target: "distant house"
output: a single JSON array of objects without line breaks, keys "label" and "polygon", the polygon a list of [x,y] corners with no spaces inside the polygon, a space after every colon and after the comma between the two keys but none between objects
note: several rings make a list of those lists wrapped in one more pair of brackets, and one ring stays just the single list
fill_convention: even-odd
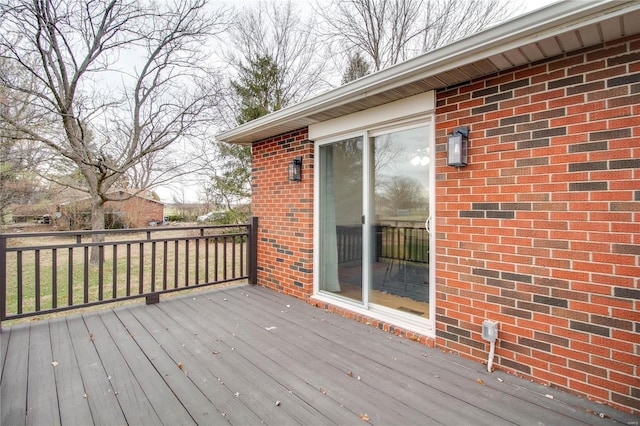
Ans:
[{"label": "distant house", "polygon": [[11,220],[15,223],[49,223],[50,217],[50,212],[47,207],[42,205],[15,204],[10,206]]},{"label": "distant house", "polygon": [[[252,213],[259,218],[258,283],[303,298],[319,306],[390,331],[483,362],[490,362],[490,327],[498,325],[494,367],[640,414],[640,1],[558,2],[457,42],[360,79],[316,97],[221,133],[217,140],[252,145]],[[450,158],[460,152],[468,130],[468,165]],[[288,179],[288,168],[302,167]]]},{"label": "distant house", "polygon": [[[140,228],[162,222],[164,217],[164,206],[162,202],[129,190],[119,190],[108,193],[109,197],[116,200],[105,202],[105,222],[107,228]],[[91,205],[90,198],[86,197],[74,201],[60,204],[59,208],[60,216],[58,220],[68,224],[72,228],[81,228],[90,226]]]}]

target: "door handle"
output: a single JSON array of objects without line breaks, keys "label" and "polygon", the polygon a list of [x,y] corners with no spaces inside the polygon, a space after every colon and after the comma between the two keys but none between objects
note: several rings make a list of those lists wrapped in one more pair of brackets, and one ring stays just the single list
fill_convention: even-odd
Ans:
[{"label": "door handle", "polygon": [[430,215],[425,222],[425,228],[430,235],[432,232],[432,216]]}]

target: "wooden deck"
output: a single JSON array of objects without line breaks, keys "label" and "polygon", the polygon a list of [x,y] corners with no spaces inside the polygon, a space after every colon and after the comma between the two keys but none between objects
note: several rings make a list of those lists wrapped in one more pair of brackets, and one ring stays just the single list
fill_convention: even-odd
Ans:
[{"label": "wooden deck", "polygon": [[2,334],[1,425],[99,424],[103,425],[264,424],[280,425],[295,424],[435,424],[458,425],[540,424],[559,425],[582,424],[637,424],[639,418],[496,371],[489,375],[485,366],[423,345],[314,307],[302,301],[262,288],[243,285],[164,299],[158,305],[128,305],[94,312],[4,327]]}]

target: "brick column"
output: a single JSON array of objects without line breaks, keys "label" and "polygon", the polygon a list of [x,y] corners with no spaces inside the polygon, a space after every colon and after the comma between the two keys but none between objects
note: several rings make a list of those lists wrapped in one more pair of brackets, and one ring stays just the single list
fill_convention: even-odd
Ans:
[{"label": "brick column", "polygon": [[[314,147],[313,142],[308,140],[308,130],[304,128],[296,131],[272,137],[254,144],[252,148],[252,215],[259,217],[258,238],[258,284],[301,298],[307,299],[313,292],[313,192],[314,176],[313,159]],[[287,180],[287,165],[297,156],[302,156],[302,180],[298,182]]]}]

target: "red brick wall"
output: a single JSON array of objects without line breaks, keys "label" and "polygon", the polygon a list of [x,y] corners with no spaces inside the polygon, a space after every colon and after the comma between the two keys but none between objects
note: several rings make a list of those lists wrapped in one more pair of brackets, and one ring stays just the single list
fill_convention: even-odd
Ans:
[{"label": "red brick wall", "polygon": [[[305,299],[313,292],[313,186],[314,180],[313,157],[313,143],[308,140],[308,132],[306,128],[301,130],[273,137],[253,145],[252,150],[252,213],[259,218],[258,235],[258,284]],[[302,156],[302,178],[300,182],[288,181],[287,172],[287,164],[297,156]]]},{"label": "red brick wall", "polygon": [[[481,338],[481,323],[486,317],[501,323],[494,364],[503,369],[640,414],[640,37],[637,36],[519,68],[437,92],[437,345],[485,362],[490,347]],[[445,136],[460,125],[470,126],[469,166],[458,169],[445,165]]]}]

